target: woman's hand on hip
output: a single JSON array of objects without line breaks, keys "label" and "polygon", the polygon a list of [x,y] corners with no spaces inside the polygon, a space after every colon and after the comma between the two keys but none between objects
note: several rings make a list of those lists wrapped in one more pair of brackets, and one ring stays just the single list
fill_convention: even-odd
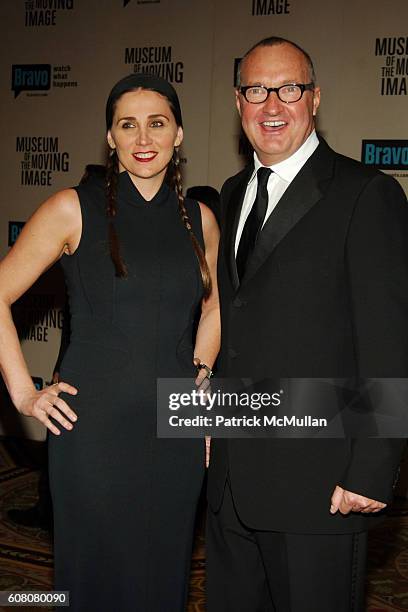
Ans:
[{"label": "woman's hand on hip", "polygon": [[35,418],[48,428],[54,435],[60,435],[60,430],[54,425],[50,419],[51,417],[67,430],[72,430],[73,427],[72,422],[77,421],[77,415],[63,399],[58,396],[61,391],[72,395],[76,395],[78,391],[75,387],[64,382],[58,382],[39,391],[35,390],[26,394],[21,400],[16,407],[21,414]]}]

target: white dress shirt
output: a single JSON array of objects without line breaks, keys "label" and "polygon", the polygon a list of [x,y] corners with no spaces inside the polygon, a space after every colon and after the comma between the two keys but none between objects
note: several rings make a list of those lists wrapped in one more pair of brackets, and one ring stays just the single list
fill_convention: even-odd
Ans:
[{"label": "white dress shirt", "polygon": [[[292,181],[315,150],[319,146],[319,141],[314,129],[307,139],[296,152],[286,159],[269,167],[273,171],[270,176],[267,184],[268,196],[268,206],[264,221],[264,224],[269,216]],[[235,242],[235,256],[238,249],[239,243],[245,223],[256,197],[257,187],[257,171],[262,165],[256,153],[254,151],[254,170],[248,183],[240,215]]]}]

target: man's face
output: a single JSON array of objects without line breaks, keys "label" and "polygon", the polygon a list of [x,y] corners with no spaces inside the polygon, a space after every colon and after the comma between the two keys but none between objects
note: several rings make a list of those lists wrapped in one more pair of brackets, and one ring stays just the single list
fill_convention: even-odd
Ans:
[{"label": "man's face", "polygon": [[[246,101],[243,95],[236,93],[236,101],[242,124],[243,129],[256,152],[262,164],[271,165],[280,162],[292,155],[306,140],[314,128],[314,119],[320,100],[320,89],[316,87],[315,91],[305,91],[301,99],[297,102],[288,104],[280,101],[275,91],[271,93],[265,102],[258,104],[253,104]],[[277,87],[290,83],[309,83],[311,79],[307,62],[302,53],[290,44],[285,43],[268,47],[259,47],[252,51],[243,63],[241,73],[241,86],[262,85],[266,87]]]}]

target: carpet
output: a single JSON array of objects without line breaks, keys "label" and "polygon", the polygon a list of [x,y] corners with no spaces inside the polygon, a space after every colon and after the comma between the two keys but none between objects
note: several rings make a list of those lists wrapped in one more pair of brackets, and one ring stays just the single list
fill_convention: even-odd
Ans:
[{"label": "carpet", "polygon": [[[47,590],[52,588],[52,573],[53,561],[51,541],[48,532],[39,529],[17,526],[7,518],[7,511],[12,508],[25,508],[34,504],[36,500],[38,472],[31,468],[17,465],[4,445],[0,442],[0,590]],[[370,533],[367,586],[367,612],[391,612],[408,610],[408,500],[397,500],[390,510],[389,515],[383,524]],[[191,570],[190,588],[188,612],[204,612],[205,600],[205,579],[204,510],[203,506],[198,516]],[[21,607],[23,611],[36,610],[40,608]],[[6,612],[12,608],[0,608]]]}]

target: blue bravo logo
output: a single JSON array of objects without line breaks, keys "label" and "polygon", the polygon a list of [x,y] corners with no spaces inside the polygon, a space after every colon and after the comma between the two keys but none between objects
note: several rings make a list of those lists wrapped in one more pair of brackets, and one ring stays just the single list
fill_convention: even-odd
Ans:
[{"label": "blue bravo logo", "polygon": [[17,239],[25,223],[26,222],[16,221],[9,221],[8,238],[8,246],[13,246]]},{"label": "blue bravo logo", "polygon": [[408,170],[408,140],[362,140],[362,154],[361,161],[366,165],[377,169],[392,170]]},{"label": "blue bravo logo", "polygon": [[51,83],[51,64],[17,64],[12,66],[12,88],[15,98],[23,91],[46,91],[50,89]]}]

